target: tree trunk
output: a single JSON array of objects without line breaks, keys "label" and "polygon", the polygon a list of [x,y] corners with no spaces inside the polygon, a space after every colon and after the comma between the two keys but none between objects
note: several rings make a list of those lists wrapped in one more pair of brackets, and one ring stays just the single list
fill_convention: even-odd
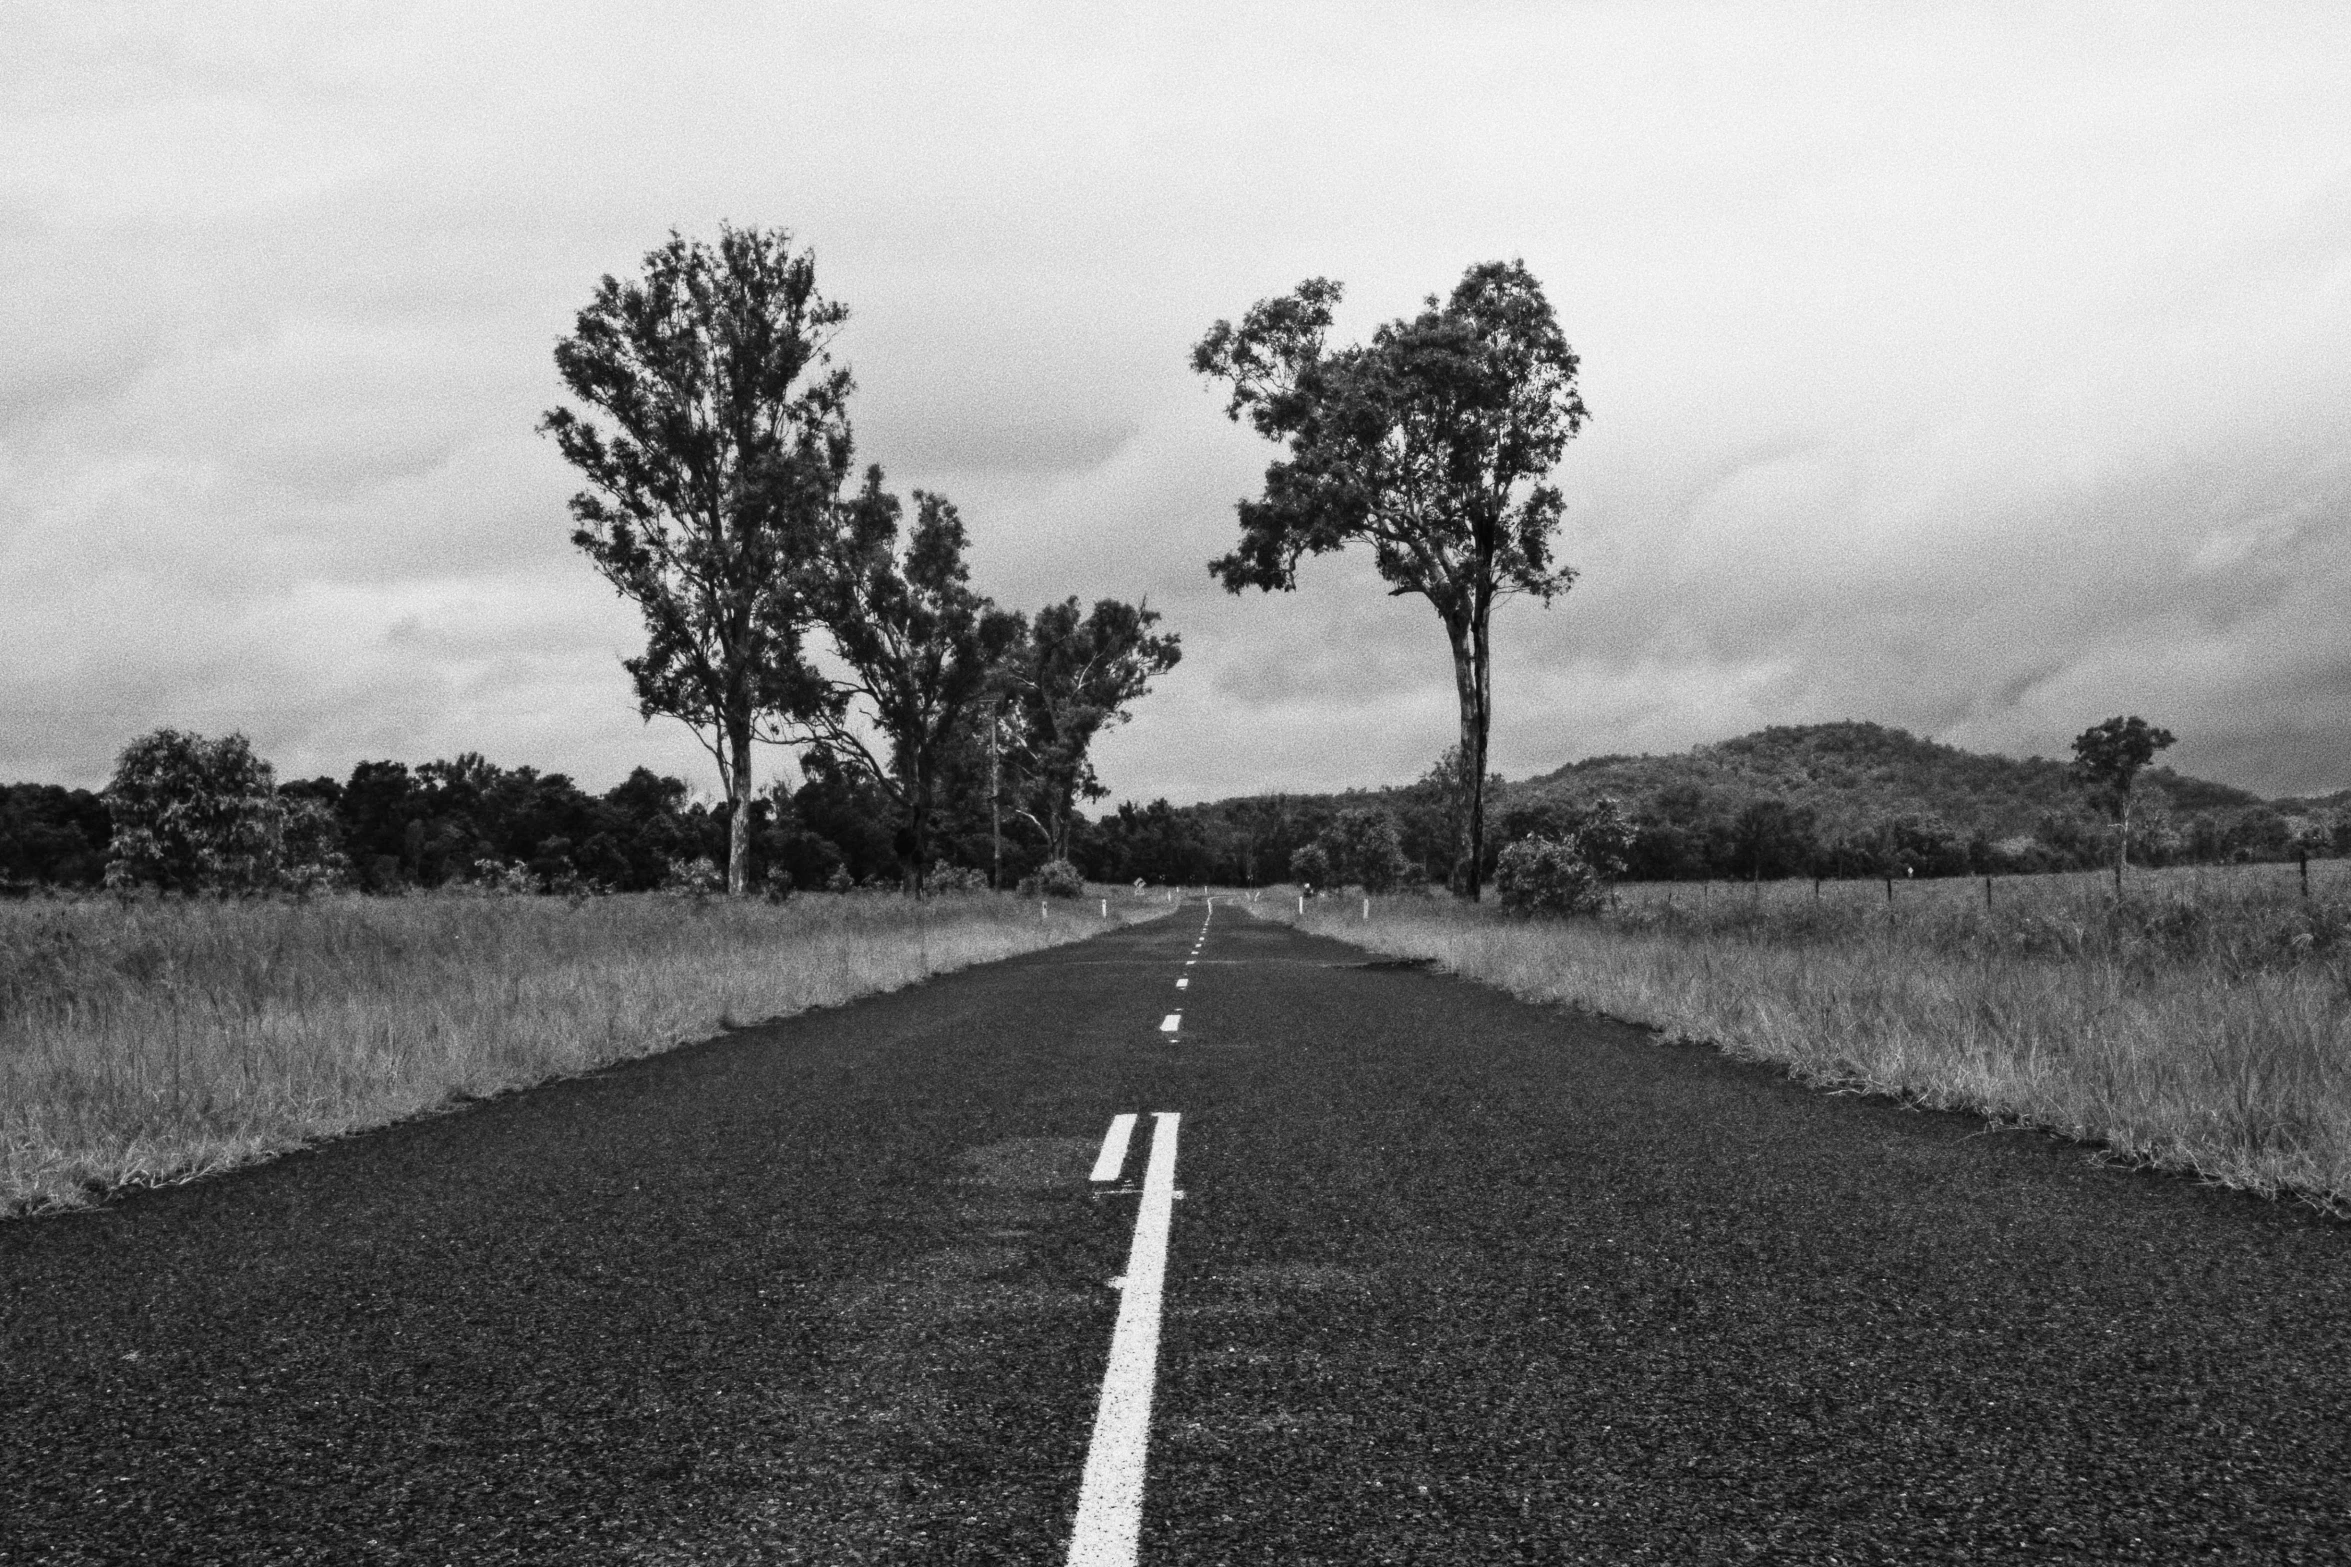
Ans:
[{"label": "tree trunk", "polygon": [[2122,798],[2115,878],[2115,889],[2118,898],[2122,895],[2125,869],[2127,864],[2128,836],[2130,813],[2130,797],[2127,789]]},{"label": "tree trunk", "polygon": [[928,780],[919,775],[915,781],[914,796],[908,806],[908,825],[912,856],[909,872],[909,890],[918,902],[925,895],[925,876],[928,860]]},{"label": "tree trunk", "polygon": [[751,730],[749,721],[729,723],[725,743],[731,762],[727,781],[731,796],[727,884],[729,895],[737,897],[747,896],[749,889],[750,840],[752,791]]},{"label": "tree trunk", "polygon": [[1489,685],[1482,627],[1474,624],[1466,627],[1447,626],[1453,653],[1460,710],[1460,753],[1466,796],[1463,801],[1465,852],[1462,895],[1473,903],[1480,900],[1482,890],[1484,833],[1484,790],[1489,719]]},{"label": "tree trunk", "polygon": [[999,708],[991,714],[991,730],[989,754],[990,767],[989,782],[991,817],[992,862],[990,886],[992,890],[1001,891],[1002,851],[1000,749],[1002,714]]}]

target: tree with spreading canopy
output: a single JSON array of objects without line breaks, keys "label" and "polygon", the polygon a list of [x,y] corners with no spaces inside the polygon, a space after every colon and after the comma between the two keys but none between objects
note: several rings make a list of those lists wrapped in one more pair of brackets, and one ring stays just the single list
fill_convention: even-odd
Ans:
[{"label": "tree with spreading canopy", "polygon": [[264,892],[276,884],[281,855],[284,814],[271,765],[255,754],[243,733],[213,739],[165,727],[132,741],[120,754],[104,797],[113,825],[104,882],[112,889],[147,887],[186,894]]},{"label": "tree with spreading canopy", "polygon": [[793,734],[821,752],[832,764],[864,778],[890,801],[898,816],[897,848],[907,890],[920,897],[932,852],[932,822],[951,748],[964,734],[967,710],[987,692],[991,675],[1022,632],[1019,616],[998,609],[968,586],[966,527],[945,496],[915,490],[916,520],[901,540],[902,502],[883,488],[882,469],[874,466],[857,496],[836,508],[831,526],[807,563],[802,591],[811,612],[825,630],[846,674],[820,676],[824,691],[790,725]]},{"label": "tree with spreading canopy", "polygon": [[1288,448],[1288,457],[1268,467],[1262,496],[1239,503],[1240,546],[1209,565],[1227,589],[1293,590],[1300,558],[1366,542],[1393,594],[1421,594],[1437,611],[1451,647],[1459,707],[1459,747],[1467,793],[1459,884],[1473,902],[1481,891],[1492,688],[1491,620],[1497,602],[1524,593],[1546,604],[1573,584],[1574,572],[1551,556],[1564,500],[1546,478],[1589,415],[1577,386],[1578,363],[1539,284],[1520,260],[1472,265],[1446,300],[1430,296],[1421,315],[1380,326],[1366,346],[1325,347],[1341,285],[1319,277],[1250,308],[1238,327],[1220,319],[1192,351],[1194,371],[1231,387],[1227,415]]},{"label": "tree with spreading canopy", "polygon": [[2127,863],[2133,793],[2136,777],[2152,760],[2155,753],[2174,744],[2177,738],[2169,731],[2146,723],[2141,717],[2112,717],[2086,730],[2071,743],[2075,756],[2070,772],[2087,794],[2117,823],[2115,885],[2119,896]]},{"label": "tree with spreading canopy", "polygon": [[728,888],[748,892],[754,741],[781,739],[780,723],[823,700],[823,687],[801,652],[808,614],[800,593],[808,541],[821,531],[850,469],[852,442],[846,407],[853,381],[826,351],[848,310],[818,293],[813,256],[794,252],[787,231],[722,226],[716,247],[675,234],[644,258],[643,278],[624,283],[607,274],[554,354],[563,383],[588,411],[556,408],[540,424],[589,485],[572,499],[573,541],[643,617],[648,639],[643,654],[625,661],[644,717],[669,716],[685,722],[716,760],[730,811]]},{"label": "tree with spreading canopy", "polygon": [[1151,630],[1162,617],[1146,605],[1103,599],[1083,613],[1075,596],[1040,611],[1007,653],[997,689],[1005,721],[992,741],[1005,751],[1002,787],[1016,815],[1030,822],[1045,839],[1048,860],[1069,860],[1071,827],[1076,800],[1105,797],[1091,761],[1091,744],[1102,731],[1127,721],[1132,704],[1148,692],[1151,681],[1180,662],[1180,636]]}]

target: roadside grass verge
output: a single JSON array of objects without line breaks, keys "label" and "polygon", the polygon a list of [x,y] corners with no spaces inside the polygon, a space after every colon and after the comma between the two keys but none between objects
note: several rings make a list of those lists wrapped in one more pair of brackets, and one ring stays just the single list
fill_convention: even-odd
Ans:
[{"label": "roadside grass verge", "polygon": [[894,896],[804,897],[779,905],[638,895],[581,900],[439,896],[228,902],[59,900],[0,905],[0,1217],[82,1206],[118,1188],[176,1182],[442,1107],[649,1054],[734,1026],[837,1003],[1165,913],[1165,908],[1111,892],[1106,922],[1098,891],[1083,901],[1050,903],[982,894],[915,902]]},{"label": "roadside grass verge", "polygon": [[2140,875],[2119,903],[2097,877],[2000,878],[1986,907],[1982,881],[1898,885],[1890,908],[1878,883],[1836,885],[1816,902],[1812,885],[1631,888],[1600,918],[1527,922],[1441,898],[1375,899],[1367,922],[1358,896],[1296,906],[1269,896],[1253,911],[1391,954],[1422,957],[1526,999],[1575,1005],[1783,1067],[1810,1085],[1887,1094],[1927,1107],[1964,1110],[2102,1145],[2111,1158],[2185,1172],[2269,1196],[2294,1195],[2351,1218],[2351,878],[2331,864],[2308,898],[2277,867]]}]

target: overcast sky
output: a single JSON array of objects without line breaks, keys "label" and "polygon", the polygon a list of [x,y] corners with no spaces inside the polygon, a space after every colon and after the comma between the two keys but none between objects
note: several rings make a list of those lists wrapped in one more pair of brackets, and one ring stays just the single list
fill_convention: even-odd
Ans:
[{"label": "overcast sky", "polygon": [[1145,595],[1183,637],[1185,661],[1097,753],[1116,796],[1192,798],[1403,781],[1428,769],[1456,724],[1443,634],[1424,601],[1390,598],[1359,555],[1314,564],[1296,595],[1230,597],[1205,573],[1274,450],[1229,422],[1186,358],[1206,327],[1314,274],[1345,282],[1342,337],[1408,312],[1481,259],[1524,257],[1581,355],[1593,421],[1560,466],[1573,592],[1501,616],[1495,767],[1514,778],[1602,752],[1675,750],[1772,724],[1870,718],[1970,748],[2056,756],[2090,722],[2131,711],[2176,730],[2181,769],[2275,795],[2351,785],[2351,8],[2313,5],[963,5],[38,3],[0,6],[0,777],[97,785],[126,740],[154,726],[246,731],[287,777],[472,750],[609,786],[642,761],[715,789],[715,773],[679,725],[640,722],[619,659],[639,646],[637,621],[566,541],[572,476],[533,425],[561,397],[549,352],[603,273],[629,274],[670,229],[783,225],[814,251],[824,292],[846,303],[860,458],[957,500],[972,530],[975,584],[1008,605]]}]

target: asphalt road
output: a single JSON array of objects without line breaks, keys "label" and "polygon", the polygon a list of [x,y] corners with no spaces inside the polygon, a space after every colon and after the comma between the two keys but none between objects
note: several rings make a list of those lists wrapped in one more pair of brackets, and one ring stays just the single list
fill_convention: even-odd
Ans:
[{"label": "asphalt road", "polygon": [[[1198,903],[1169,918],[88,1213],[0,1225],[0,1562],[1059,1563],[1066,1549],[1122,1292],[1153,1111],[1182,1116],[1138,1558],[1145,1563],[2351,1561],[2351,1226],[2181,1181],[2097,1168],[2053,1140],[1795,1087],[1773,1074],[1218,911],[1193,965]],[[1144,1117],[1121,1181],[1088,1179],[1113,1115]]]}]

